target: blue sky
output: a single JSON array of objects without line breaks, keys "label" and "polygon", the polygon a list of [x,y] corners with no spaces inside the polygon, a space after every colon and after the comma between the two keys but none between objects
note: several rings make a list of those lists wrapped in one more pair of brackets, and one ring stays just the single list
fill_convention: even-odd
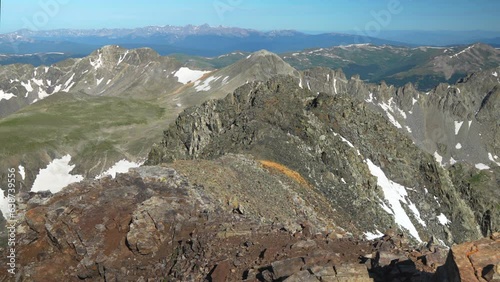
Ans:
[{"label": "blue sky", "polygon": [[498,14],[500,7],[500,0],[307,0],[171,0],[98,0],[2,0],[2,22],[0,28],[0,33],[9,32],[28,27],[44,30],[62,28],[129,28],[153,25],[185,25],[190,24],[199,25],[203,24],[233,26],[262,30],[289,29],[312,32],[327,32],[361,30],[365,31],[390,30],[481,30],[500,31],[500,22]]}]

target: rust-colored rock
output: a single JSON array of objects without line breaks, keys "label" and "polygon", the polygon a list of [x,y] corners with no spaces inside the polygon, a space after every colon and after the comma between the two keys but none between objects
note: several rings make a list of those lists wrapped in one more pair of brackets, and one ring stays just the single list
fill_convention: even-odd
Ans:
[{"label": "rust-colored rock", "polygon": [[214,270],[211,274],[210,276],[212,282],[224,282],[228,281],[229,276],[231,273],[231,263],[227,260],[222,262],[218,263]]},{"label": "rust-colored rock", "polygon": [[[486,279],[484,276],[489,274],[492,265],[496,265],[500,263],[500,239],[492,239],[493,237],[485,238],[477,241],[465,243],[453,246],[450,251],[445,265],[439,268],[436,277],[437,280],[442,279],[446,279],[451,282],[460,281],[482,281],[480,282],[491,281]],[[492,274],[490,279],[494,278]]]}]

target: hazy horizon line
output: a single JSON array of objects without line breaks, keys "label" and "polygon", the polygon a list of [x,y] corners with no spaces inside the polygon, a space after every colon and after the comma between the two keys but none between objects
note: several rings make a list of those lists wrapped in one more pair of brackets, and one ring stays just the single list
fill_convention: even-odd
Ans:
[{"label": "hazy horizon line", "polygon": [[[185,25],[176,25],[166,24],[164,25],[148,25],[132,27],[96,27],[66,28],[62,27],[60,28],[42,29],[34,30],[26,28],[8,31],[0,33],[1,34],[5,34],[14,33],[26,30],[33,32],[41,32],[63,30],[83,30],[87,31],[94,30],[131,30],[150,27],[186,27],[191,26],[195,27],[208,26],[212,28],[235,28],[262,32],[285,31],[293,31],[313,35],[332,33],[356,34],[357,30],[310,30],[290,29],[286,28],[280,29],[259,29],[235,26],[217,25],[204,24],[200,25],[189,24]],[[439,32],[462,33],[469,32],[477,32],[492,33],[500,35],[500,31],[480,29],[460,30],[440,29],[431,30],[421,29],[388,29],[386,30],[380,30],[380,33],[391,32],[424,32],[428,33]]]}]

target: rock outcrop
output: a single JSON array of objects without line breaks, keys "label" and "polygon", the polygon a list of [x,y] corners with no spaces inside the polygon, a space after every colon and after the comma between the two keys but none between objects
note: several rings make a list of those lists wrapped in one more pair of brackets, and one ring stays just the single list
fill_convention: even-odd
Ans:
[{"label": "rock outcrop", "polygon": [[461,244],[453,246],[450,251],[446,262],[443,266],[439,267],[435,277],[435,281],[447,281],[451,282],[460,281],[489,281],[500,281],[500,233],[495,233],[489,238],[484,238],[480,240]]},{"label": "rock outcrop", "polygon": [[[291,196],[285,193],[296,188],[278,173],[270,175],[268,180],[261,180],[262,185],[274,180],[276,185],[291,186],[277,194],[271,193],[247,194],[255,198],[241,198],[241,204],[221,199],[219,181],[228,177],[234,186],[227,191],[239,198],[248,186],[240,186],[266,170],[256,162],[240,155],[230,155],[215,161],[184,161],[174,164],[179,170],[161,166],[149,166],[133,169],[128,174],[119,174],[115,180],[110,177],[71,185],[58,194],[24,194],[19,224],[17,228],[18,243],[16,247],[17,257],[15,275],[10,275],[6,270],[5,257],[1,257],[1,281],[267,281],[400,281],[405,278],[411,281],[431,281],[435,268],[444,263],[446,250],[432,242],[417,249],[412,248],[408,237],[389,229],[384,236],[374,241],[359,239],[337,227],[328,232],[314,228],[314,214],[307,216],[311,221],[299,221],[301,216],[279,212],[271,223],[264,218],[273,212],[267,210],[273,207],[266,200],[278,203]],[[295,206],[291,201],[291,209],[300,214],[316,206],[304,198]],[[193,174],[192,180],[183,175],[190,175],[189,169],[201,171],[211,165],[215,170],[204,179]],[[250,205],[250,200],[259,200],[263,202]],[[221,165],[226,165],[230,170],[221,171]]]}]

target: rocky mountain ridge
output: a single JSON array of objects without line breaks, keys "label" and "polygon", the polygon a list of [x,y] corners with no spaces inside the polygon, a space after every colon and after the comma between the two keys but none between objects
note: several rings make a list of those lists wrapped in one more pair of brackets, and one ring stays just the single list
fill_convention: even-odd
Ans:
[{"label": "rocky mountain ridge", "polygon": [[3,94],[0,100],[0,116],[6,116],[28,105],[59,92],[80,92],[95,96],[132,96],[136,98],[151,98],[151,92],[157,97],[161,88],[168,89],[174,89],[180,85],[175,77],[171,75],[181,67],[176,61],[170,58],[159,56],[155,51],[148,49],[125,50],[117,46],[107,46],[96,51],[87,57],[79,59],[71,59],[49,66],[34,67],[29,65],[14,65],[2,66],[0,75],[3,82],[0,88]]},{"label": "rocky mountain ridge", "polygon": [[[297,87],[295,78],[288,78],[245,85],[223,100],[207,102],[200,107],[187,109],[165,133],[163,142],[151,152],[147,164],[169,163],[179,159],[213,159],[228,153],[246,153],[261,159],[282,165],[299,174],[346,218],[356,217],[355,228],[362,232],[377,232],[377,228],[386,229],[392,225],[390,215],[394,215],[398,224],[408,230],[417,241],[421,240],[417,225],[431,233],[423,239],[433,236],[449,243],[479,236],[479,230],[472,211],[454,188],[447,171],[440,167],[431,154],[423,154],[410,138],[398,130],[380,114],[373,111],[364,103],[342,95],[319,94]],[[435,201],[445,194],[454,194],[452,202],[444,203]],[[437,219],[442,213],[446,217],[445,224]],[[405,210],[412,210],[413,216],[404,216]],[[453,212],[443,213],[447,205]],[[385,187],[383,193],[375,187]],[[453,239],[454,234],[465,237]],[[368,230],[363,230],[366,226],[373,226]],[[394,197],[402,197],[393,202]],[[390,193],[403,193],[398,196]],[[406,204],[400,206],[400,201]]]}]

